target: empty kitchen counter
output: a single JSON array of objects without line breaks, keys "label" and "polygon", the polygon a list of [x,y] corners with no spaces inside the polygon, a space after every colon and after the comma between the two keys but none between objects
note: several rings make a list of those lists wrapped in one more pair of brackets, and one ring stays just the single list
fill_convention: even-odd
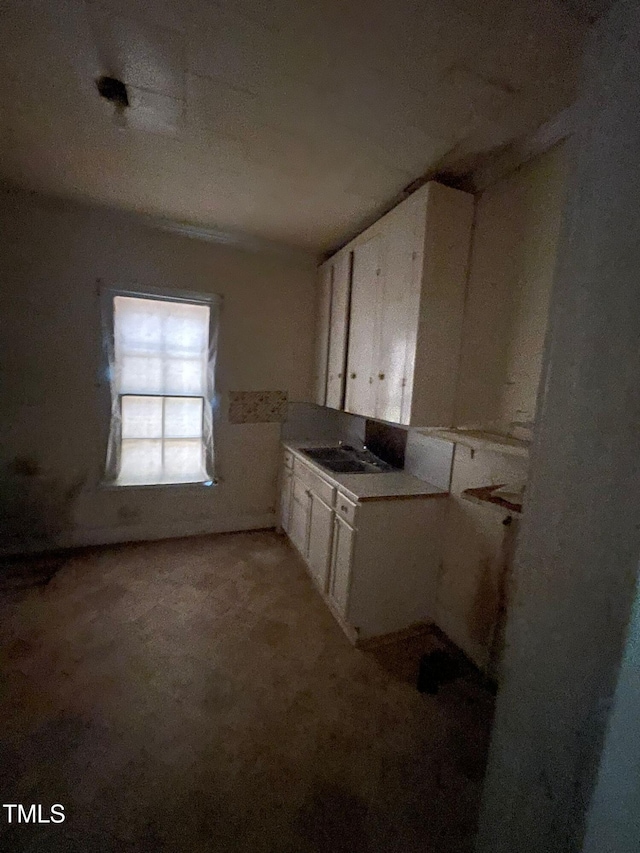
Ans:
[{"label": "empty kitchen counter", "polygon": [[331,472],[302,453],[302,448],[327,447],[328,442],[308,441],[287,441],[282,444],[299,462],[315,470],[326,480],[332,481],[336,487],[353,500],[357,501],[388,500],[408,498],[443,497],[448,496],[448,491],[400,470],[386,471],[382,473],[355,474]]}]

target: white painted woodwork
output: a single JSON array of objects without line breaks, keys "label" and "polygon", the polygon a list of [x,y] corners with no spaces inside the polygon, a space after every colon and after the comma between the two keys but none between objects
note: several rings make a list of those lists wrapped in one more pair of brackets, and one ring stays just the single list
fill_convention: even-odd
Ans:
[{"label": "white painted woodwork", "polygon": [[408,500],[366,501],[358,504],[347,617],[349,623],[356,627],[361,638],[387,634],[420,622],[436,622],[437,591],[444,516],[447,500],[443,498]]},{"label": "white painted woodwork", "polygon": [[[347,498],[337,483],[331,483],[328,475],[321,476],[316,466],[304,462],[295,455],[289,536],[307,564],[311,575],[330,608],[351,640],[395,632],[417,622],[434,621],[437,608],[437,589],[444,515],[446,501],[440,498],[392,499],[353,501]],[[324,489],[322,498],[315,489]],[[324,500],[327,495],[331,495],[331,503]]]},{"label": "white painted woodwork", "polygon": [[300,480],[323,501],[330,506],[333,506],[334,502],[335,486],[320,476],[307,465],[296,459],[294,469],[296,477]]},{"label": "white painted woodwork", "polygon": [[319,405],[325,405],[327,397],[328,360],[330,341],[330,327],[332,296],[333,264],[328,262],[319,267],[319,283],[317,305],[316,345],[315,360],[314,385],[314,400]]},{"label": "white painted woodwork", "polygon": [[339,492],[336,501],[336,513],[351,526],[355,525],[357,504],[347,499],[342,492]]},{"label": "white painted woodwork", "polygon": [[560,145],[497,182],[477,198],[473,244],[465,308],[455,415],[455,426],[479,426],[492,431],[514,434],[514,422],[532,422],[535,417],[545,335],[547,331],[552,284],[567,188],[567,173],[570,160],[570,145]]},{"label": "white painted woodwork", "polygon": [[327,263],[331,264],[332,276],[332,300],[331,300],[326,399],[326,405],[336,409],[342,409],[344,401],[349,304],[351,283],[351,251],[343,250]]},{"label": "white painted woodwork", "polygon": [[409,425],[426,426],[449,426],[453,424],[455,395],[461,340],[465,290],[473,214],[473,196],[430,181],[349,244],[353,259],[345,410],[351,413]]},{"label": "white painted woodwork", "polygon": [[464,489],[522,481],[527,475],[528,459],[479,447],[456,444],[450,493],[443,522],[443,539],[438,589],[437,624],[457,646],[484,671],[499,677],[502,651],[496,631],[500,617],[500,609],[506,595],[511,568],[509,556],[518,526],[516,521],[505,527],[502,522],[510,514],[488,504],[477,505],[463,497]]},{"label": "white painted woodwork", "polygon": [[298,551],[305,557],[307,553],[308,532],[310,501],[310,492],[304,483],[293,475],[292,482],[292,488],[290,521],[288,534]]},{"label": "white painted woodwork", "polygon": [[286,466],[286,460],[281,473],[280,509],[279,507],[279,525],[285,532],[289,533],[292,496],[293,476],[292,470]]},{"label": "white painted woodwork", "polygon": [[352,558],[355,534],[353,528],[341,520],[340,516],[334,515],[333,544],[329,583],[329,593],[340,614],[348,619],[349,592],[352,568]]},{"label": "white painted woodwork", "polygon": [[311,491],[310,498],[309,525],[307,560],[310,571],[320,589],[326,593],[328,583],[330,562],[332,551],[333,521],[334,517],[332,508]]},{"label": "white painted woodwork", "polygon": [[449,429],[432,429],[420,430],[419,432],[425,435],[462,445],[475,450],[486,450],[509,455],[525,457],[529,456],[530,441],[514,437],[506,434],[484,430],[457,428]]},{"label": "white painted woodwork", "polygon": [[455,397],[461,342],[464,302],[474,208],[473,196],[431,181],[418,191],[414,201],[420,213],[417,229],[419,237],[416,241],[415,275],[409,308],[409,320],[401,423],[422,426],[453,425]]},{"label": "white painted woodwork", "polygon": [[409,341],[408,331],[411,324],[411,297],[416,288],[415,275],[415,252],[417,217],[416,207],[419,200],[413,197],[389,213],[384,219],[383,234],[385,245],[384,275],[381,282],[381,287],[377,371],[374,375],[375,395],[375,416],[380,419],[393,422],[401,422],[406,360]]},{"label": "white painted woodwork", "polygon": [[353,259],[346,386],[345,411],[355,414],[375,416],[375,394],[374,375],[377,365],[380,293],[383,257],[383,241],[379,232],[366,232],[369,236],[353,246]]}]

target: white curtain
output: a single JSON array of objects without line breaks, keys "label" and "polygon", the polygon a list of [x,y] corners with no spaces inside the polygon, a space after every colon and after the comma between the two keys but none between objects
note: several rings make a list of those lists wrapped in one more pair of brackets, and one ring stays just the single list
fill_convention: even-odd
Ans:
[{"label": "white curtain", "polygon": [[213,379],[215,360],[215,331],[214,304],[127,295],[111,295],[111,333],[109,337],[112,401],[112,420],[107,465],[107,476],[118,485],[135,485],[204,482],[213,480],[213,444],[212,427]]}]

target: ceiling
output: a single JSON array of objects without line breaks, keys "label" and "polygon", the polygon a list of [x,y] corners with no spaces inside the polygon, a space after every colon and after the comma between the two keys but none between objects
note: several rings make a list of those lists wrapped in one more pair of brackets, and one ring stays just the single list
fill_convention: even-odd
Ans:
[{"label": "ceiling", "polygon": [[[439,168],[454,174],[469,170],[480,156],[527,135],[573,101],[583,42],[595,0],[583,6],[574,0],[222,0],[3,0],[0,15],[0,179],[31,189],[262,238],[320,253],[344,241],[418,177]],[[94,79],[107,72],[127,82],[131,104],[124,130],[115,126],[112,106],[98,96]]]}]

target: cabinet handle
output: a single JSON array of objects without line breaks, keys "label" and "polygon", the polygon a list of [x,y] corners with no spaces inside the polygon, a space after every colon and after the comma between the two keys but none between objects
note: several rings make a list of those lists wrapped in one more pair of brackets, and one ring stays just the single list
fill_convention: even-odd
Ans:
[{"label": "cabinet handle", "polygon": [[341,508],[341,511],[346,513],[347,511],[347,506],[345,505],[341,505],[340,510]]},{"label": "cabinet handle", "polygon": [[337,377],[340,379],[341,377],[342,379],[342,373],[338,373]]},{"label": "cabinet handle", "polygon": [[384,380],[385,378],[385,374],[380,372],[378,376],[379,380]]},{"label": "cabinet handle", "polygon": [[357,378],[356,377],[356,373],[354,372],[350,374],[350,378],[353,379]]}]

